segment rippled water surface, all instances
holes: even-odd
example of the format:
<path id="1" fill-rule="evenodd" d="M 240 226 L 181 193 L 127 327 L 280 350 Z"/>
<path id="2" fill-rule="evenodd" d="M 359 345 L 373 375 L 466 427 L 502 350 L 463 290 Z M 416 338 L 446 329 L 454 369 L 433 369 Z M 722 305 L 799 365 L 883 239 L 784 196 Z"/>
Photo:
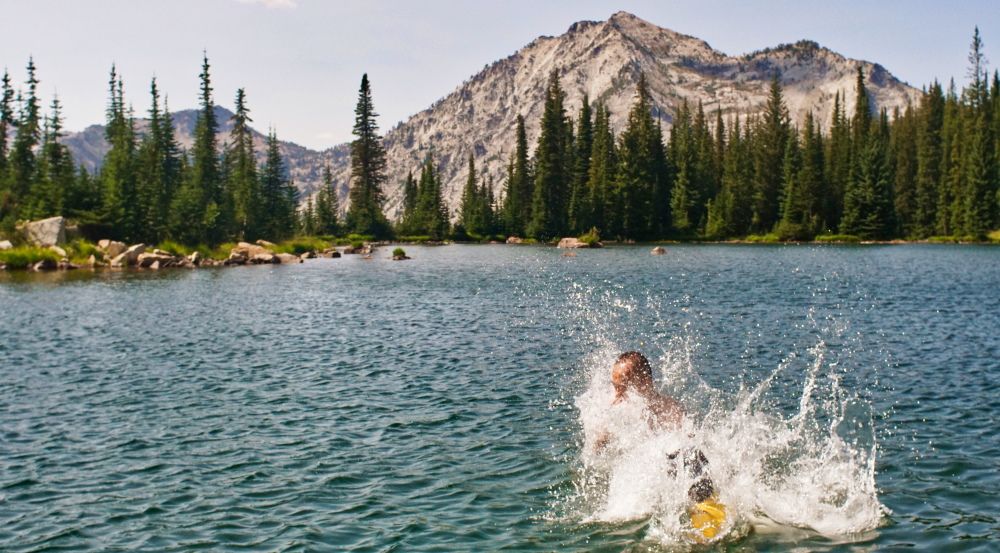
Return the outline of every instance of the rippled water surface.
<path id="1" fill-rule="evenodd" d="M 651 257 L 646 247 L 605 248 L 567 257 L 553 248 L 490 246 L 408 248 L 413 261 L 363 260 L 353 256 L 298 265 L 151 273 L 0 275 L 0 551 L 674 551 L 693 547 L 664 529 L 677 520 L 662 498 L 647 504 L 615 489 L 615 473 L 593 469 L 582 430 L 588 404 L 599 410 L 606 367 L 616 352 L 639 348 L 652 359 L 662 390 L 682 401 L 718 472 L 745 526 L 711 547 L 740 551 L 924 549 L 938 551 L 996 550 L 1000 541 L 1000 402 L 996 390 L 1000 369 L 1000 248 L 968 246 L 770 247 L 669 246 L 667 256 Z M 873 459 L 873 485 L 867 488 L 865 459 Z M 642 479 L 639 493 L 660 484 Z"/>

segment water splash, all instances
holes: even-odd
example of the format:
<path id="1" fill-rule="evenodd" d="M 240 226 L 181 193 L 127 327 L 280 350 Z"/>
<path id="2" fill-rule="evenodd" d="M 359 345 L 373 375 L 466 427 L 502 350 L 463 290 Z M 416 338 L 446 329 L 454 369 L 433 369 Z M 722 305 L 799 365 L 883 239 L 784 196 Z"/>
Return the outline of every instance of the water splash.
<path id="1" fill-rule="evenodd" d="M 655 297 L 641 301 L 618 297 L 619 291 L 596 296 L 602 308 L 581 309 L 576 313 L 594 346 L 582 359 L 583 383 L 573 402 L 578 412 L 580 444 L 572 490 L 559 499 L 559 510 L 580 521 L 610 523 L 637 520 L 648 521 L 646 537 L 669 546 L 695 543 L 687 512 L 691 505 L 687 493 L 695 478 L 669 457 L 678 452 L 702 450 L 710 462 L 707 470 L 729 515 L 719 540 L 734 540 L 751 531 L 790 534 L 818 534 L 840 541 L 866 540 L 888 512 L 878 499 L 875 477 L 877 449 L 871 404 L 858 391 L 846 388 L 845 379 L 857 384 L 843 361 L 850 358 L 846 324 L 838 320 L 818 322 L 812 311 L 805 317 L 815 339 L 811 347 L 788 353 L 763 379 L 751 380 L 745 373 L 733 376 L 730 386 L 711 386 L 695 369 L 700 343 L 690 317 L 697 317 L 684 297 L 667 306 Z M 679 399 L 688 412 L 679 430 L 650 427 L 643 400 L 634 396 L 614 406 L 609 370 L 619 352 L 640 344 L 658 370 L 661 392 Z M 577 286 L 578 305 L 595 305 L 593 292 Z M 682 314 L 680 322 L 663 319 L 666 306 Z M 653 318 L 652 327 L 635 325 L 636 315 Z"/>

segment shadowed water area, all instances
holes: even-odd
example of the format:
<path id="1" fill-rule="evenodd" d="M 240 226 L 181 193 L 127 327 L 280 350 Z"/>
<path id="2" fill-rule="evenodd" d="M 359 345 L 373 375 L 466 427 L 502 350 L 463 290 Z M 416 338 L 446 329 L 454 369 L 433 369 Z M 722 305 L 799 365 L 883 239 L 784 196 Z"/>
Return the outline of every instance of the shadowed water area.
<path id="1" fill-rule="evenodd" d="M 702 550 L 668 529 L 679 520 L 668 498 L 644 503 L 614 486 L 622 465 L 594 469 L 582 431 L 589 410 L 602 412 L 605 374 L 616 352 L 637 348 L 650 356 L 660 388 L 683 403 L 742 526 L 707 548 L 738 551 L 866 551 L 909 547 L 938 551 L 995 550 L 1000 534 L 1000 402 L 995 391 L 1000 371 L 1000 248 L 972 246 L 669 246 L 667 256 L 650 256 L 647 247 L 606 248 L 564 257 L 554 248 L 490 246 L 407 247 L 411 262 L 390 262 L 384 248 L 369 262 L 354 256 L 295 265 L 135 273 L 0 274 L 0 551 L 653 551 Z M 845 463 L 829 470 L 830 443 Z"/>

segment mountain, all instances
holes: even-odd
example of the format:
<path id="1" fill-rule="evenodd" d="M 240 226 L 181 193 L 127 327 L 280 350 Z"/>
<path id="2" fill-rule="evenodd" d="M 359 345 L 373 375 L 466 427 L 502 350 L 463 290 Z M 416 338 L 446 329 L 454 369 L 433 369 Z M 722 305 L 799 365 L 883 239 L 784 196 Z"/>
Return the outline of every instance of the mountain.
<path id="1" fill-rule="evenodd" d="M 313 192 L 320 183 L 323 165 L 328 161 L 335 167 L 349 163 L 349 152 L 346 146 L 331 149 L 321 152 L 315 151 L 291 142 L 280 141 L 279 148 L 288 166 L 290 176 L 305 195 Z M 91 125 L 81 132 L 68 134 L 61 140 L 72 152 L 77 162 L 93 172 L 99 167 L 109 147 L 104 137 L 105 129 L 104 125 Z M 185 110 L 172 113 L 176 139 L 182 148 L 189 149 L 193 146 L 195 127 L 199 110 Z M 215 106 L 215 115 L 220 127 L 218 135 L 219 143 L 223 144 L 229 141 L 233 125 L 232 118 L 234 113 L 224 108 Z M 259 162 L 263 162 L 266 155 L 266 135 L 253 130 L 255 151 Z M 148 119 L 136 119 L 136 129 L 138 134 L 143 135 L 148 128 Z M 345 178 L 342 193 L 346 196 L 347 191 Z"/>
<path id="2" fill-rule="evenodd" d="M 513 148 L 516 115 L 524 115 L 530 145 L 536 141 L 548 75 L 558 69 L 570 112 L 578 110 L 585 92 L 592 101 L 603 101 L 612 111 L 611 123 L 617 132 L 623 128 L 640 73 L 646 74 L 656 115 L 667 129 L 684 98 L 694 105 L 702 101 L 706 112 L 744 115 L 761 110 L 766 100 L 771 77 L 778 73 L 792 120 L 800 123 L 811 108 L 824 129 L 829 129 L 835 93 L 846 94 L 845 110 L 853 111 L 856 70 L 861 65 L 867 77 L 870 97 L 875 107 L 893 109 L 916 101 L 921 92 L 897 79 L 879 64 L 850 59 L 806 40 L 734 57 L 721 53 L 699 39 L 657 26 L 628 13 L 618 12 L 605 21 L 579 21 L 558 37 L 541 36 L 506 59 L 490 64 L 439 101 L 386 132 L 384 143 L 388 154 L 389 180 L 385 190 L 387 215 L 393 219 L 401 209 L 403 179 L 409 171 L 418 172 L 421 161 L 432 150 L 444 183 L 444 195 L 454 214 L 458 205 L 470 150 L 477 163 L 493 177 L 498 193 L 502 188 L 506 165 Z M 307 195 L 317 188 L 323 162 L 330 161 L 344 206 L 350 169 L 347 144 L 318 152 L 290 143 L 281 144 L 297 186 Z M 80 158 L 94 164 L 103 150 L 103 128 L 94 126 L 65 140 Z M 180 142 L 189 146 L 196 112 L 187 111 L 174 114 Z M 223 125 L 222 142 L 228 134 L 230 112 L 217 107 Z M 258 135 L 258 153 L 263 153 L 262 136 Z"/>

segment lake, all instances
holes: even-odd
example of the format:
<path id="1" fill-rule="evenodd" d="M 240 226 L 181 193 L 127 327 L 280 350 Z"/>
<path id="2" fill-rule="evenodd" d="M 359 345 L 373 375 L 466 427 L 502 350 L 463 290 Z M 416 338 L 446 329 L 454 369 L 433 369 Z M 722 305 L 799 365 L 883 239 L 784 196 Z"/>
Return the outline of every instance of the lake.
<path id="1" fill-rule="evenodd" d="M 677 245 L 656 257 L 644 246 L 581 250 L 572 258 L 552 247 L 456 246 L 405 248 L 413 260 L 393 263 L 384 247 L 369 262 L 353 255 L 292 265 L 152 272 L 0 273 L 0 551 L 48 551 L 684 551 L 692 548 L 684 500 L 663 455 L 683 442 L 702 448 L 731 519 L 719 549 L 739 551 L 869 551 L 912 547 L 937 551 L 995 550 L 1000 536 L 1000 402 L 996 390 L 1000 369 L 1000 247 L 935 245 L 835 246 Z M 594 451 L 584 428 L 609 412 L 611 362 L 625 350 L 640 350 L 650 358 L 661 391 L 680 400 L 687 412 L 686 432 L 636 438 L 607 453 Z"/>

